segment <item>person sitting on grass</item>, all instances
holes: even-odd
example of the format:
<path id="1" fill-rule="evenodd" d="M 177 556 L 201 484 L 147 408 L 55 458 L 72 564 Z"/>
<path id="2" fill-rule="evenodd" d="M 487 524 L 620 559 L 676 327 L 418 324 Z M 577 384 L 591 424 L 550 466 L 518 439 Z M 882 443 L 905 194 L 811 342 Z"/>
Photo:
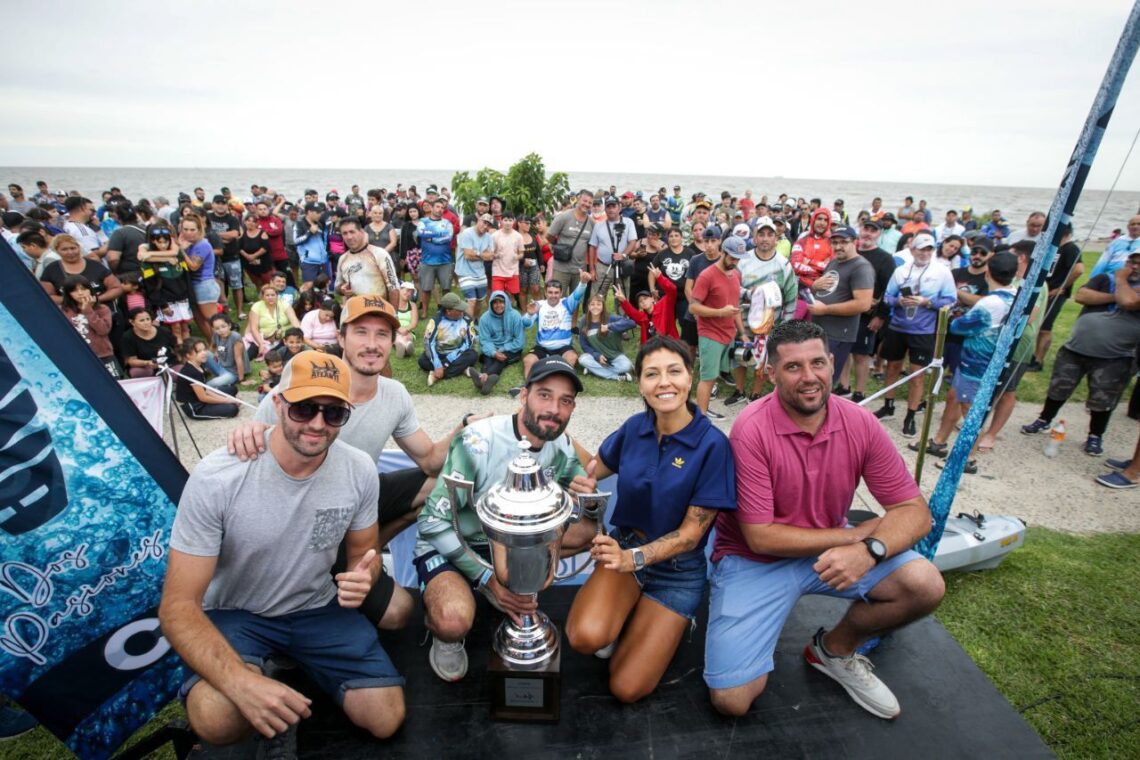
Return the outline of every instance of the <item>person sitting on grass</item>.
<path id="1" fill-rule="evenodd" d="M 248 363 L 243 344 L 240 338 L 234 330 L 234 324 L 226 314 L 216 314 L 211 319 L 213 352 L 210 369 L 214 372 L 214 377 L 207 383 L 212 387 L 235 385 L 244 378 L 248 369 Z"/>
<path id="2" fill-rule="evenodd" d="M 417 363 L 427 374 L 427 383 L 429 387 L 439 380 L 465 374 L 467 369 L 475 364 L 477 357 L 474 347 L 475 334 L 471 319 L 466 313 L 463 298 L 449 291 L 441 298 L 439 313 L 426 324 L 424 335 L 425 348 Z"/>
<path id="3" fill-rule="evenodd" d="M 415 286 L 413 282 L 401 282 L 398 292 L 398 301 L 396 305 L 396 311 L 400 324 L 394 340 L 395 353 L 397 357 L 411 357 L 415 341 L 415 335 L 414 331 L 418 325 L 419 317 L 419 312 L 415 302 Z"/>
<path id="4" fill-rule="evenodd" d="M 206 386 L 206 376 L 203 369 L 209 355 L 206 341 L 201 338 L 194 337 L 186 339 L 180 346 L 178 353 L 183 365 L 176 380 L 175 399 L 186 416 L 195 419 L 220 419 L 237 417 L 240 408 L 228 397 L 215 392 Z M 236 395 L 237 389 L 232 385 L 217 388 L 217 390 L 232 396 Z"/>
<path id="5" fill-rule="evenodd" d="M 266 396 L 270 394 L 280 381 L 285 363 L 285 359 L 282 350 L 273 349 L 265 355 L 265 368 L 260 371 L 261 382 L 258 387 L 259 401 L 263 400 Z"/>
<path id="6" fill-rule="evenodd" d="M 615 315 L 607 315 L 604 298 L 601 294 L 595 294 L 590 299 L 579 322 L 578 340 L 582 351 L 579 361 L 584 371 L 604 379 L 626 381 L 632 381 L 633 364 L 623 351 L 622 342 L 624 332 L 636 326 L 633 320 Z M 615 298 L 621 292 L 619 286 L 614 285 Z"/>
<path id="7" fill-rule="evenodd" d="M 623 311 L 640 327 L 640 343 L 644 344 L 652 335 L 659 334 L 679 339 L 675 310 L 676 306 L 677 292 L 675 284 L 667 277 L 661 276 L 660 270 L 651 265 L 648 272 L 655 278 L 655 286 L 660 293 L 660 297 L 644 289 L 636 294 L 636 307 L 628 300 L 619 286 L 615 285 L 614 290 L 615 300 Z"/>
<path id="8" fill-rule="evenodd" d="M 522 316 L 512 307 L 507 291 L 497 290 L 491 294 L 490 309 L 479 318 L 478 330 L 482 367 L 481 372 L 472 367 L 466 370 L 476 389 L 483 395 L 489 395 L 506 367 L 520 361 L 525 343 L 525 336 Z"/>
<path id="9" fill-rule="evenodd" d="M 292 327 L 284 331 L 282 342 L 277 347 L 282 353 L 285 364 L 287 364 L 297 355 L 304 351 L 308 348 L 305 344 L 303 331 L 298 327 Z"/>
<path id="10" fill-rule="evenodd" d="M 560 356 L 572 367 L 576 366 L 578 358 L 572 347 L 573 316 L 580 300 L 584 294 L 586 285 L 592 278 L 589 272 L 583 269 L 579 274 L 579 285 L 570 295 L 563 298 L 562 283 L 556 279 L 548 279 L 545 290 L 546 300 L 528 303 L 527 315 L 523 317 L 524 329 L 538 323 L 533 350 L 523 357 L 524 384 L 532 366 L 541 359 L 554 355 Z M 511 397 L 517 397 L 521 391 L 522 385 L 510 390 Z"/>

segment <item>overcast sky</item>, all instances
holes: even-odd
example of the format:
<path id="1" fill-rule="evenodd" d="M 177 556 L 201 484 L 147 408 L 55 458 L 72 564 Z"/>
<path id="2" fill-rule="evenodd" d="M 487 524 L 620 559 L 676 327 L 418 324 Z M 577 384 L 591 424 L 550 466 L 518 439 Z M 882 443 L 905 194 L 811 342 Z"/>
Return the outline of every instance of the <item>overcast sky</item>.
<path id="1" fill-rule="evenodd" d="M 800 3 L 704 2 L 503 1 L 492 3 L 293 2 L 62 2 L 5 7 L 5 63 L 0 73 L 0 166 L 324 167 L 458 169 L 508 165 L 532 149 L 544 156 L 548 169 L 1041 186 L 1056 186 L 1128 13 L 1129 0 L 971 0 L 948 4 L 839 2 Z M 1140 65 L 1126 83 L 1088 187 L 1108 188 L 1140 124 Z M 1140 190 L 1140 156 L 1134 156 L 1119 183 L 1122 189 Z"/>

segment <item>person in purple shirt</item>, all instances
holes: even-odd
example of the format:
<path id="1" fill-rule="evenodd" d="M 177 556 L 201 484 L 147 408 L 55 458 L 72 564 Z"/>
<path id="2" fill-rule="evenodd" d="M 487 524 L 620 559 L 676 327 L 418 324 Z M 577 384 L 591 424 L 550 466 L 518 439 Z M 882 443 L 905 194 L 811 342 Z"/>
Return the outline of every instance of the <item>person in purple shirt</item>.
<path id="1" fill-rule="evenodd" d="M 215 255 L 212 247 L 206 239 L 206 223 L 204 217 L 196 213 L 185 213 L 180 221 L 178 245 L 187 258 L 190 271 L 193 305 L 193 314 L 196 325 L 208 343 L 212 337 L 210 318 L 218 312 L 218 300 L 221 293 L 220 283 L 215 279 Z"/>
<path id="2" fill-rule="evenodd" d="M 779 324 L 768 336 L 766 368 L 776 392 L 749 405 L 736 420 L 729 437 L 736 469 L 737 510 L 717 516 L 704 675 L 714 707 L 724 715 L 743 716 L 764 690 L 774 666 L 773 654 L 781 629 L 800 595 L 821 594 L 853 600 L 844 617 L 829 631 L 820 628 L 804 649 L 806 663 L 838 682 L 857 704 L 880 718 L 893 719 L 901 710 L 892 692 L 873 674 L 870 662 L 856 650 L 864 641 L 909 623 L 935 610 L 945 591 L 940 571 L 910 548 L 930 531 L 931 515 L 926 502 L 890 438 L 872 414 L 846 399 L 831 396 L 832 362 L 825 331 L 817 324 L 794 320 Z M 850 528 L 846 516 L 861 479 L 886 513 Z"/>

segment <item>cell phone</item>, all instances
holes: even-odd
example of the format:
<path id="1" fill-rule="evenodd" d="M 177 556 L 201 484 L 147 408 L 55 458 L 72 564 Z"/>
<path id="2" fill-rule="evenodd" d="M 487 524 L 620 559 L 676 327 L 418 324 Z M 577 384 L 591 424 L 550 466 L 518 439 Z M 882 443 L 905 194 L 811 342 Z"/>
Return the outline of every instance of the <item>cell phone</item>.
<path id="1" fill-rule="evenodd" d="M 900 287 L 900 296 L 905 297 L 913 297 L 913 290 L 910 285 Z"/>

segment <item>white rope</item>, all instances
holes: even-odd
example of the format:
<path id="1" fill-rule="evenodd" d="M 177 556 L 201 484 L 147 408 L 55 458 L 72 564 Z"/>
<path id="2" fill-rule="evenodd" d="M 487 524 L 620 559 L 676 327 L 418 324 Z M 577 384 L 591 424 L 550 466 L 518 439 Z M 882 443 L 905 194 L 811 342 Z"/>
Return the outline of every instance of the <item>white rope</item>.
<path id="1" fill-rule="evenodd" d="M 859 406 L 865 406 L 881 397 L 886 393 L 906 383 L 912 379 L 919 376 L 932 371 L 937 370 L 938 374 L 936 378 L 933 393 L 937 394 L 940 388 L 944 372 L 943 362 L 942 358 L 937 358 L 932 360 L 930 364 L 906 376 L 899 379 L 890 385 L 886 386 L 870 396 L 866 397 L 863 401 L 859 402 Z"/>
<path id="2" fill-rule="evenodd" d="M 234 402 L 245 406 L 256 411 L 258 407 L 246 401 L 235 396 L 232 396 L 216 388 L 180 373 L 179 373 L 168 367 L 163 367 L 158 370 L 159 374 L 166 373 L 183 379 L 191 383 L 202 387 L 213 393 L 224 397 Z"/>

